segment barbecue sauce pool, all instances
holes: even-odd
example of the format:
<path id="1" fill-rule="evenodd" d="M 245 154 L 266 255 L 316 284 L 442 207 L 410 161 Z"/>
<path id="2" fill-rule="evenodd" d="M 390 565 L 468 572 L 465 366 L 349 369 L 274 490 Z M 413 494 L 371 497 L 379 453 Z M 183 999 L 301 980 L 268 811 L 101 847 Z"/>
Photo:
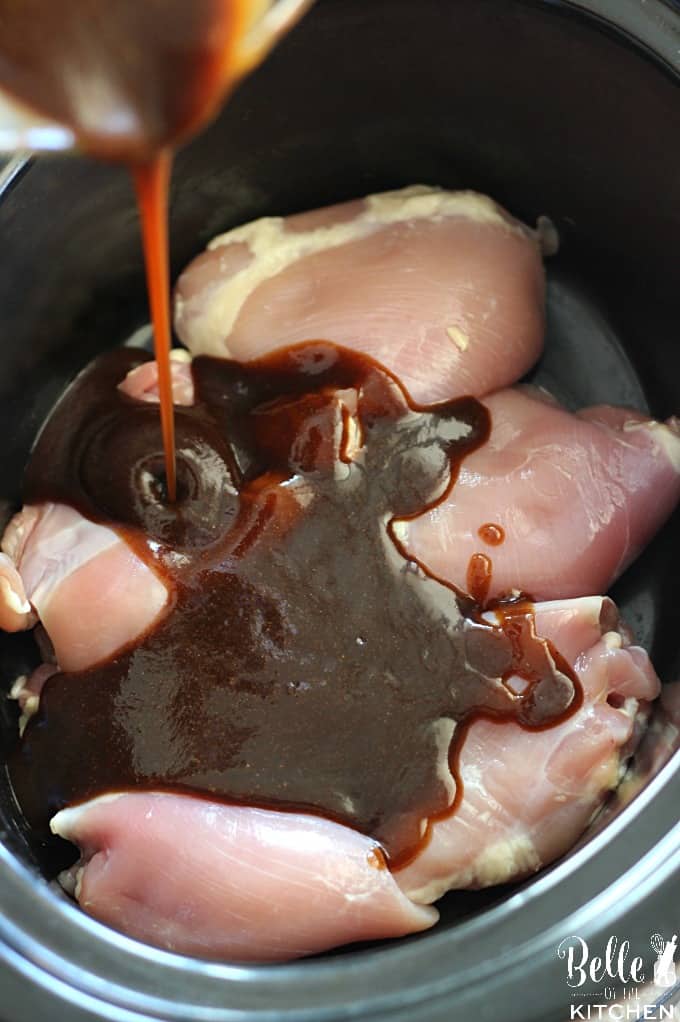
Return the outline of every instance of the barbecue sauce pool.
<path id="1" fill-rule="evenodd" d="M 427 839 L 429 822 L 454 810 L 462 790 L 457 774 L 457 748 L 465 723 L 482 714 L 539 729 L 560 720 L 580 704 L 579 682 L 553 648 L 535 637 L 530 603 L 498 607 L 492 626 L 472 598 L 432 577 L 400 544 L 398 522 L 438 503 L 453 488 L 460 461 L 488 438 L 489 412 L 471 397 L 421 409 L 409 401 L 397 379 L 366 357 L 322 342 L 298 345 L 245 365 L 203 357 L 193 360 L 196 405 L 176 408 L 178 485 L 176 503 L 166 501 L 158 409 L 123 395 L 116 385 L 148 355 L 127 348 L 108 353 L 84 370 L 61 399 L 39 437 L 25 475 L 25 502 L 61 501 L 116 529 L 165 582 L 170 594 L 165 614 L 150 631 L 111 659 L 86 671 L 52 676 L 9 764 L 14 791 L 29 824 L 46 833 L 50 816 L 63 807 L 111 791 L 130 789 L 174 790 L 229 802 L 316 813 L 351 826 L 379 841 L 391 869 L 407 863 Z M 509 682 L 516 673 L 526 680 L 520 695 Z"/>

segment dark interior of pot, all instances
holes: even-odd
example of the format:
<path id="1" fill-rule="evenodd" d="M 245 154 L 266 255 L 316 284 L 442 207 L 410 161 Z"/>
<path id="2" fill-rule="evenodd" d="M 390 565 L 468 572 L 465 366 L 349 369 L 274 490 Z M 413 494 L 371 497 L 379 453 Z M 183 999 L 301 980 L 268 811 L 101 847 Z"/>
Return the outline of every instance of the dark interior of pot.
<path id="1" fill-rule="evenodd" d="M 288 213 L 415 182 L 486 191 L 527 222 L 548 214 L 560 232 L 561 249 L 549 263 L 548 349 L 535 375 L 571 407 L 607 401 L 649 410 L 659 419 L 680 411 L 680 263 L 677 257 L 680 216 L 680 96 L 672 72 L 607 28 L 561 4 L 502 0 L 320 0 L 318 6 L 251 79 L 244 83 L 218 121 L 178 157 L 173 187 L 171 223 L 173 275 L 218 232 L 260 215 Z M 126 172 L 75 158 L 40 158 L 18 173 L 0 201 L 3 258 L 0 267 L 0 428 L 3 439 L 2 498 L 6 515 L 19 504 L 22 467 L 41 420 L 72 375 L 97 352 L 125 341 L 148 319 L 136 211 Z M 680 538 L 676 515 L 612 594 L 666 682 L 680 677 L 676 616 L 680 583 Z M 6 785 L 0 792 L 0 836 L 19 858 L 52 876 L 68 855 L 66 848 L 36 846 L 25 833 Z M 444 898 L 439 929 L 453 928 L 507 896 L 507 889 Z M 30 637 L 2 637 L 2 683 L 4 689 L 38 658 Z M 0 702 L 3 750 L 16 741 L 17 715 L 12 703 Z"/>

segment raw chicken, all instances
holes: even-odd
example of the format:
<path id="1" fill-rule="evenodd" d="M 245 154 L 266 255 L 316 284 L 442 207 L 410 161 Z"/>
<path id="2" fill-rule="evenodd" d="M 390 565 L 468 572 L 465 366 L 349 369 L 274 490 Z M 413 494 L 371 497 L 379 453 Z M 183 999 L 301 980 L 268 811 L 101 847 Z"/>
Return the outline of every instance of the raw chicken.
<path id="1" fill-rule="evenodd" d="M 488 442 L 464 460 L 451 496 L 428 514 L 396 526 L 400 542 L 434 573 L 464 589 L 471 556 L 485 553 L 493 563 L 490 598 L 518 589 L 544 601 L 606 591 L 655 534 L 680 500 L 680 439 L 677 419 L 665 424 L 647 420 L 635 412 L 600 406 L 573 414 L 521 387 L 493 394 L 484 401 L 492 415 L 492 431 Z M 500 525 L 506 537 L 499 546 L 487 546 L 477 531 L 486 524 Z"/>
<path id="2" fill-rule="evenodd" d="M 52 820 L 53 831 L 80 845 L 81 859 L 64 880 L 83 908 L 101 920 L 142 939 L 173 950 L 239 960 L 265 961 L 295 957 L 348 942 L 402 934 L 425 928 L 437 920 L 435 910 L 417 912 L 412 901 L 427 903 L 454 887 L 479 887 L 527 875 L 567 850 L 600 805 L 603 794 L 617 784 L 639 703 L 655 698 L 659 684 L 643 650 L 629 646 L 616 628 L 616 612 L 610 600 L 600 597 L 537 606 L 536 633 L 549 637 L 575 668 L 584 687 L 584 706 L 559 728 L 531 733 L 514 724 L 473 723 L 466 736 L 460 764 L 464 787 L 463 800 L 453 817 L 434 824 L 432 839 L 413 864 L 393 875 L 378 867 L 373 841 L 349 829 L 316 817 L 218 804 L 181 795 L 130 792 L 63 811 Z"/>
<path id="3" fill-rule="evenodd" d="M 313 816 L 226 805 L 174 794 L 132 793 L 106 798 L 60 812 L 52 821 L 52 830 L 80 846 L 83 860 L 62 880 L 89 914 L 135 937 L 178 952 L 242 961 L 276 961 L 306 955 L 349 942 L 402 935 L 429 927 L 439 918 L 435 909 L 415 905 L 400 890 L 372 840 L 338 824 Z"/>
<path id="4" fill-rule="evenodd" d="M 544 319 L 544 281 L 539 238 L 485 196 L 417 186 L 286 218 L 263 218 L 215 238 L 208 247 L 180 276 L 176 292 L 175 329 L 191 352 L 247 360 L 284 345 L 312 339 L 323 339 L 369 354 L 398 374 L 414 400 L 425 403 L 466 394 L 482 395 L 515 381 L 533 365 L 542 350 Z"/>
<path id="5" fill-rule="evenodd" d="M 128 373 L 126 377 L 119 385 L 119 389 L 133 399 L 157 404 L 159 400 L 158 377 L 158 365 L 154 360 L 142 364 Z M 184 349 L 174 348 L 170 354 L 173 404 L 180 406 L 188 406 L 194 404 L 194 387 L 191 369 L 191 355 Z"/>
<path id="6" fill-rule="evenodd" d="M 433 824 L 430 843 L 414 862 L 396 874 L 399 885 L 415 902 L 430 903 L 452 888 L 478 888 L 523 878 L 570 849 L 602 804 L 604 794 L 618 785 L 625 760 L 640 737 L 635 728 L 638 712 L 659 695 L 660 686 L 645 650 L 629 644 L 625 629 L 619 627 L 614 606 L 608 598 L 594 597 L 536 605 L 536 633 L 550 640 L 576 670 L 584 690 L 584 702 L 577 712 L 560 725 L 539 732 L 522 731 L 516 724 L 479 720 L 468 726 L 458 764 L 464 795 L 455 815 Z"/>
<path id="7" fill-rule="evenodd" d="M 23 597 L 38 615 L 51 640 L 58 664 L 65 671 L 77 671 L 104 659 L 134 640 L 156 621 L 166 604 L 167 592 L 165 585 L 113 530 L 93 523 L 69 507 L 48 503 L 35 507 L 26 507 L 9 523 L 2 540 L 2 548 L 14 575 L 0 591 L 0 615 L 6 630 L 20 630 L 36 622 L 33 614 L 17 615 L 14 622 L 5 623 L 16 601 Z"/>

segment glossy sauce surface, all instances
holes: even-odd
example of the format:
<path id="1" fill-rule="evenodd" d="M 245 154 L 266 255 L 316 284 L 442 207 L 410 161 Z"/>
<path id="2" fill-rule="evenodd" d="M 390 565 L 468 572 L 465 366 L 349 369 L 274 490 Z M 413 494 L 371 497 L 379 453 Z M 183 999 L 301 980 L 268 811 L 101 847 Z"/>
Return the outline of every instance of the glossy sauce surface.
<path id="1" fill-rule="evenodd" d="M 476 553 L 471 556 L 468 565 L 466 583 L 467 581 L 467 590 L 472 599 L 482 607 L 486 604 L 491 583 L 493 567 L 491 559 L 483 553 Z"/>
<path id="2" fill-rule="evenodd" d="M 58 808 L 110 791 L 132 788 L 179 790 L 231 802 L 313 812 L 341 821 L 381 841 L 390 868 L 407 862 L 427 838 L 428 821 L 452 811 L 456 803 L 457 724 L 480 714 L 513 718 L 527 727 L 546 727 L 577 708 L 580 685 L 554 649 L 534 635 L 531 605 L 517 603 L 499 611 L 497 626 L 486 622 L 477 603 L 429 575 L 399 544 L 397 521 L 433 506 L 451 490 L 461 458 L 487 440 L 488 411 L 471 397 L 423 409 L 410 404 L 397 380 L 363 356 L 321 342 L 301 345 L 244 365 L 202 357 L 193 361 L 196 406 L 177 408 L 178 498 L 172 506 L 165 500 L 161 433 L 155 406 L 133 401 L 115 388 L 128 371 L 149 356 L 126 348 L 108 354 L 84 371 L 61 400 L 39 438 L 25 478 L 25 501 L 63 501 L 118 530 L 166 582 L 172 594 L 167 614 L 149 633 L 110 660 L 85 672 L 51 677 L 9 767 L 15 792 L 29 823 L 43 829 Z M 509 682 L 518 673 L 525 681 L 520 694 Z"/>
<path id="3" fill-rule="evenodd" d="M 478 529 L 478 535 L 487 545 L 494 546 L 501 545 L 504 541 L 505 537 L 505 533 L 501 525 L 493 523 L 486 523 Z"/>

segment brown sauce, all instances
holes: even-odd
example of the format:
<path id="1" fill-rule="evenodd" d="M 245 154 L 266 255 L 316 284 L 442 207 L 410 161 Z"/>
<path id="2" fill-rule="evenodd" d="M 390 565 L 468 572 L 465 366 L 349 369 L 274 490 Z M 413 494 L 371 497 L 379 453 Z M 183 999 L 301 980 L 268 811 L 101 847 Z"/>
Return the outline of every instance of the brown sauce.
<path id="1" fill-rule="evenodd" d="M 170 306 L 169 251 L 168 238 L 168 194 L 172 155 L 166 150 L 149 163 L 136 165 L 133 172 L 140 213 L 150 310 L 153 327 L 154 351 L 158 367 L 158 384 L 167 494 L 170 503 L 176 500 L 176 463 L 174 413 L 170 364 L 170 352 L 172 345 Z"/>
<path id="2" fill-rule="evenodd" d="M 501 545 L 504 541 L 505 537 L 505 533 L 501 525 L 493 523 L 487 523 L 478 528 L 478 535 L 487 545 L 494 546 Z"/>
<path id="3" fill-rule="evenodd" d="M 482 607 L 486 604 L 492 579 L 492 561 L 487 555 L 480 553 L 473 553 L 468 564 L 466 583 L 468 592 L 474 601 Z"/>
<path id="4" fill-rule="evenodd" d="M 367 860 L 370 866 L 378 870 L 383 870 L 387 869 L 387 862 L 384 853 L 379 847 L 375 847 L 368 852 L 367 856 Z"/>
<path id="5" fill-rule="evenodd" d="M 409 860 L 427 839 L 427 822 L 452 811 L 462 788 L 454 789 L 459 728 L 451 743 L 452 728 L 483 714 L 537 728 L 564 719 L 580 702 L 579 682 L 549 644 L 535 638 L 531 606 L 516 604 L 503 610 L 497 627 L 483 620 L 478 604 L 432 576 L 401 549 L 391 523 L 435 504 L 451 490 L 461 459 L 487 439 L 490 419 L 484 406 L 470 397 L 422 409 L 410 403 L 396 379 L 365 357 L 321 342 L 294 347 L 246 365 L 200 357 L 193 362 L 196 405 L 176 409 L 178 466 L 176 503 L 163 499 L 161 433 L 155 407 L 123 396 L 115 385 L 148 355 L 125 348 L 103 356 L 81 374 L 57 406 L 39 437 L 25 476 L 25 502 L 62 501 L 117 529 L 171 588 L 169 611 L 150 632 L 106 662 L 82 672 L 52 676 L 9 767 L 15 793 L 29 823 L 42 830 L 58 809 L 115 789 L 175 790 L 229 802 L 316 813 L 352 826 L 380 841 L 392 869 Z M 505 681 L 518 672 L 528 682 L 519 696 Z"/>

